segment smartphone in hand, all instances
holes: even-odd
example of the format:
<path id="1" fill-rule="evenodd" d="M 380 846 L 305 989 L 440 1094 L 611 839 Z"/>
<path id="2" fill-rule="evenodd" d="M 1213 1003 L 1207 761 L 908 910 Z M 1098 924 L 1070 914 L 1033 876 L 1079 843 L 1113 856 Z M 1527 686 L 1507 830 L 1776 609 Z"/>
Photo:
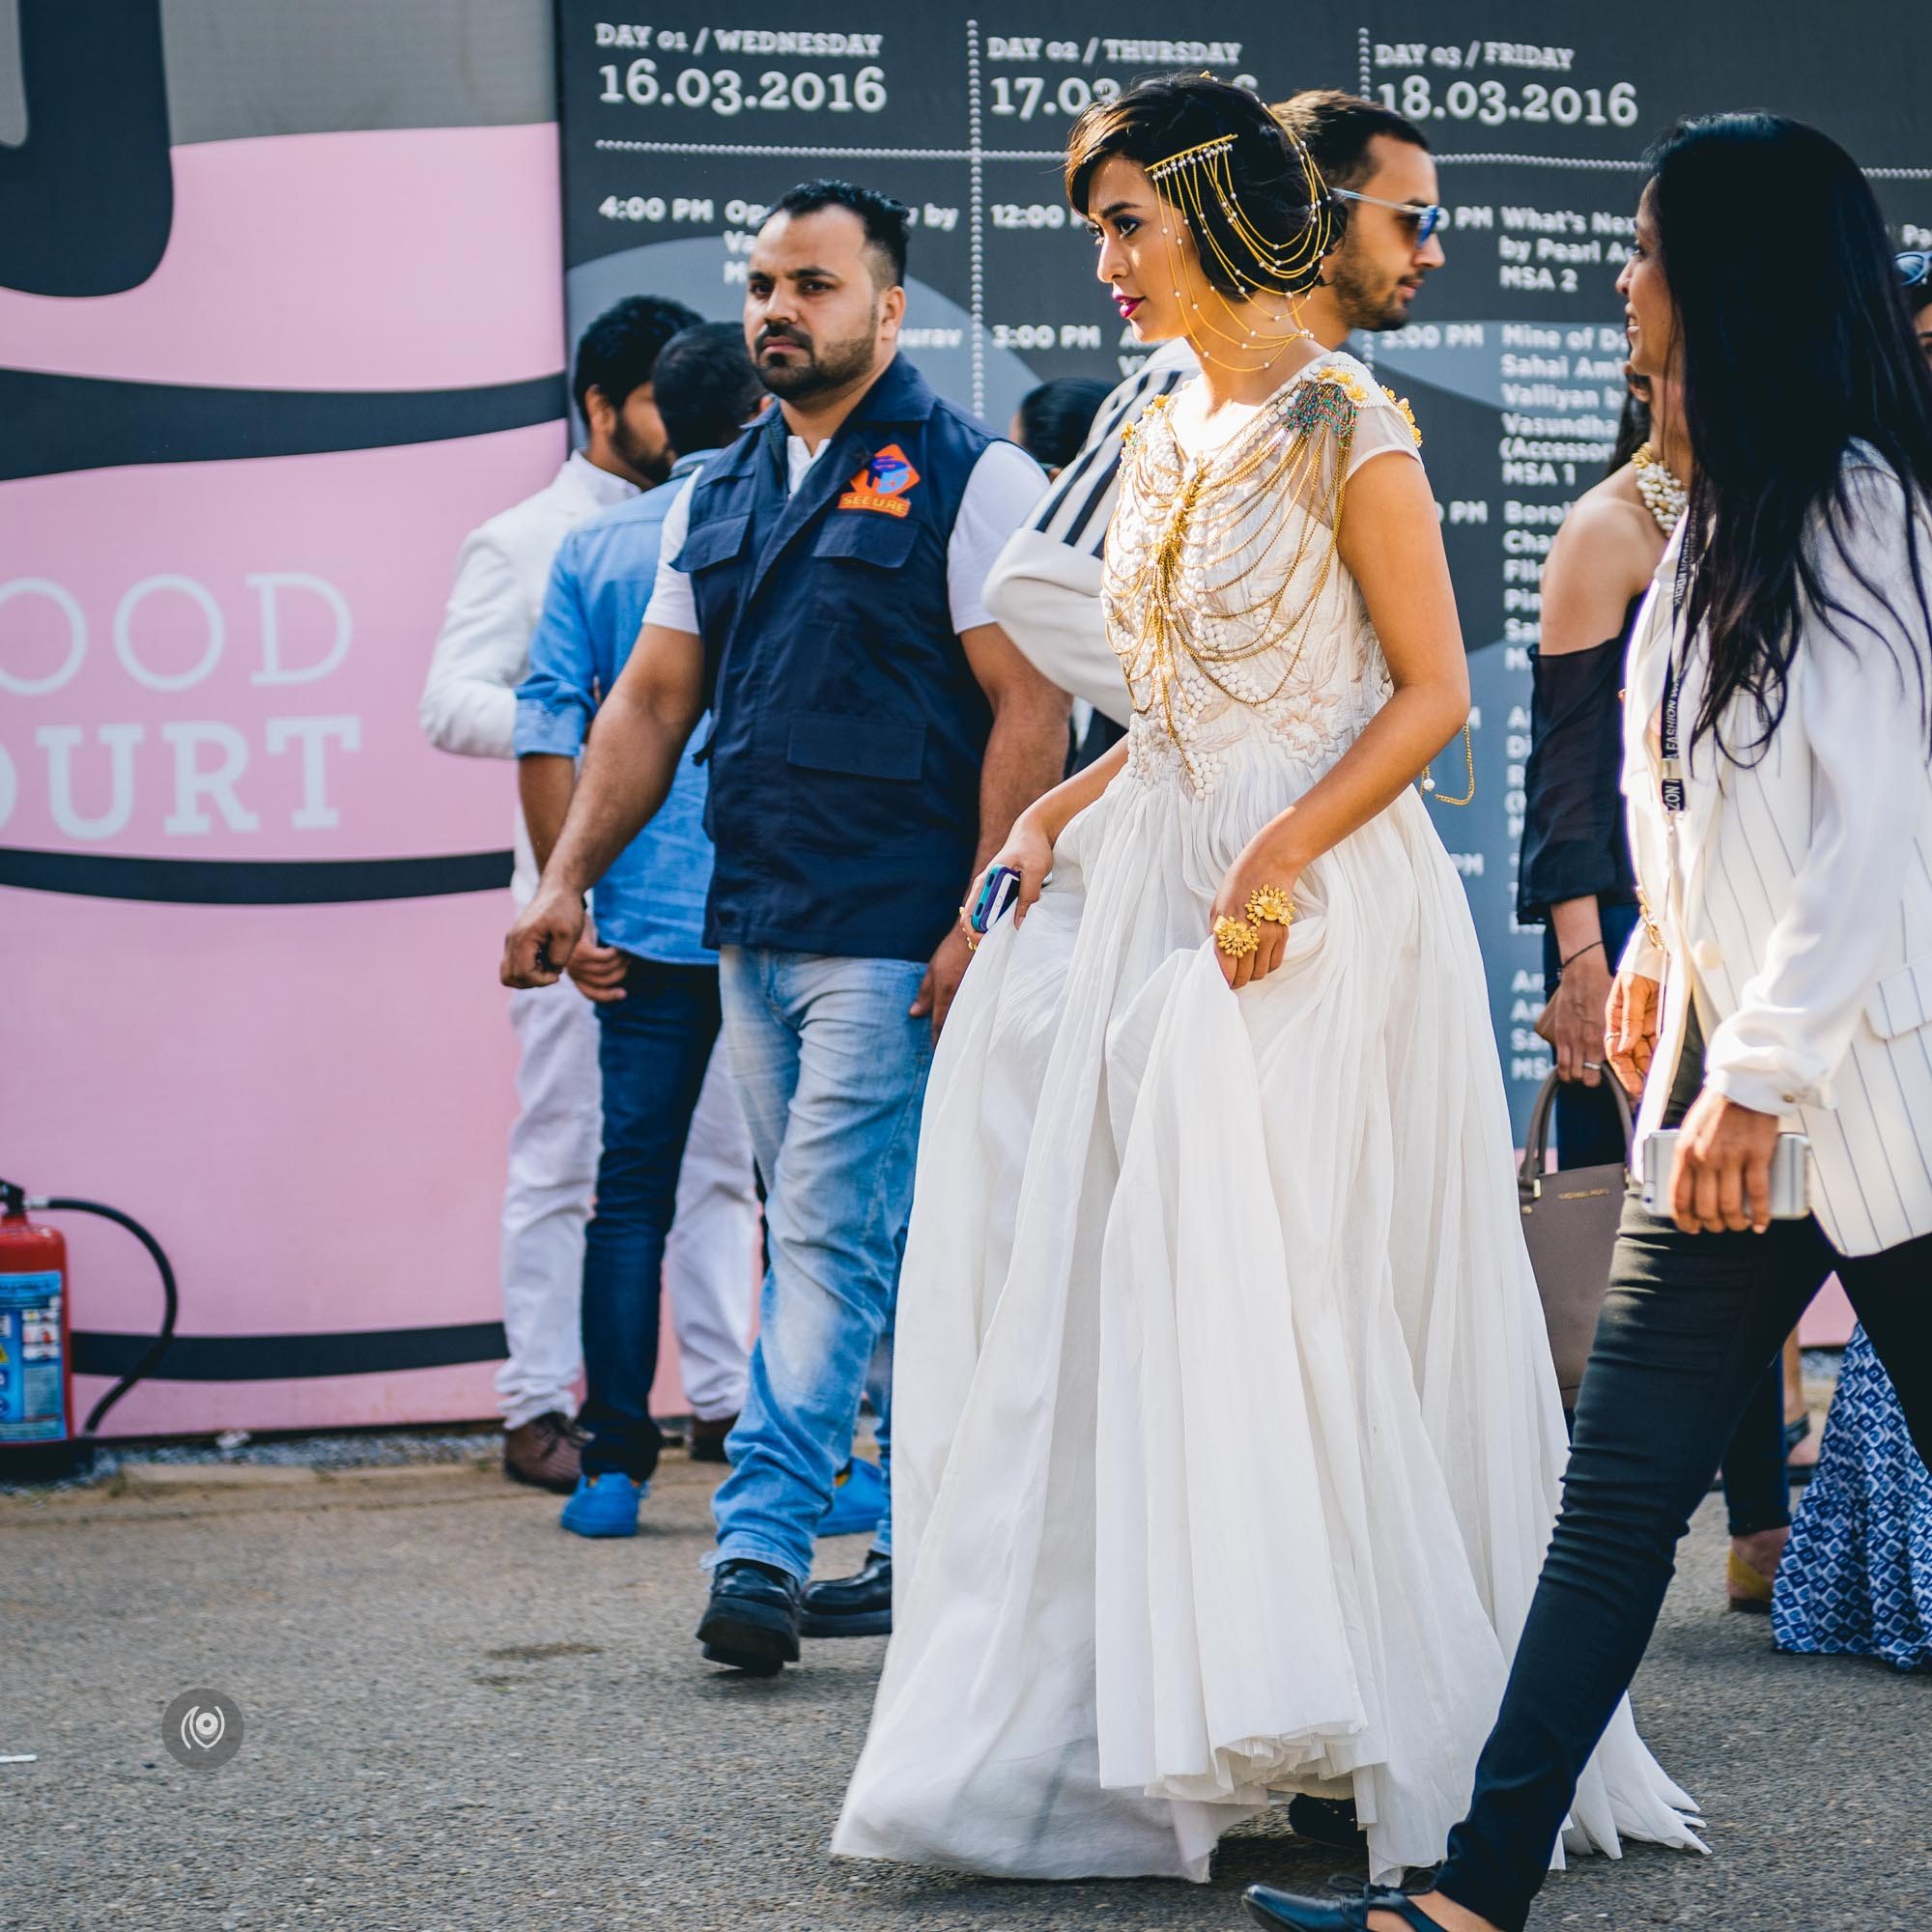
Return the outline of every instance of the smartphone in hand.
<path id="1" fill-rule="evenodd" d="M 1015 867 L 997 865 L 989 870 L 968 913 L 968 923 L 975 934 L 983 937 L 1014 900 L 1020 884 L 1020 873 Z"/>
<path id="2" fill-rule="evenodd" d="M 1777 1138 L 1770 1172 L 1771 1216 L 1774 1220 L 1801 1220 L 1810 1214 L 1810 1144 L 1805 1134 L 1782 1131 Z M 1642 1172 L 1640 1178 L 1642 1205 L 1646 1212 L 1666 1219 L 1670 1213 L 1669 1184 L 1679 1135 L 1678 1129 L 1662 1129 L 1652 1132 L 1643 1143 Z"/>

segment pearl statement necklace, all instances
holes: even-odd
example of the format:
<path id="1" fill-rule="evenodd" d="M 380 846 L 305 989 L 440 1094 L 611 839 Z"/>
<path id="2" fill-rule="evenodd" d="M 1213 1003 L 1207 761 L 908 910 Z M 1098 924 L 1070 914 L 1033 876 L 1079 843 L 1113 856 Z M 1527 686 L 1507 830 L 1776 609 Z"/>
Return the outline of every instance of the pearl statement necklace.
<path id="1" fill-rule="evenodd" d="M 1632 462 L 1639 494 L 1662 532 L 1667 536 L 1672 533 L 1688 504 L 1688 491 L 1655 453 L 1646 440 L 1633 453 Z"/>

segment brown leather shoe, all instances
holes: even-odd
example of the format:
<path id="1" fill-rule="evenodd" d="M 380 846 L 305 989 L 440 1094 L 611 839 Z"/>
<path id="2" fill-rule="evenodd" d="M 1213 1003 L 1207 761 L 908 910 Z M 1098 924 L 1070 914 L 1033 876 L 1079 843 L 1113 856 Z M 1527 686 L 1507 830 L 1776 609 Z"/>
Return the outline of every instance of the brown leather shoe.
<path id="1" fill-rule="evenodd" d="M 688 1435 L 687 1452 L 691 1462 L 724 1463 L 728 1462 L 724 1441 L 739 1418 L 735 1413 L 725 1417 L 710 1420 L 693 1417 Z"/>
<path id="2" fill-rule="evenodd" d="M 549 1411 L 504 1434 L 504 1473 L 509 1479 L 567 1495 L 575 1492 L 581 1473 L 581 1450 L 586 1437 L 575 1422 L 556 1411 Z"/>

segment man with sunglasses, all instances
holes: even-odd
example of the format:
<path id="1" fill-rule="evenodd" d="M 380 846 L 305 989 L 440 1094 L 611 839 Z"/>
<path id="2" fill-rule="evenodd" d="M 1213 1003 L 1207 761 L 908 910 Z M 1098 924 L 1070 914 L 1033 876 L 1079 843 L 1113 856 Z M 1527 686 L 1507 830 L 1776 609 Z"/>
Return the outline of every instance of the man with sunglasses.
<path id="1" fill-rule="evenodd" d="M 1105 638 L 1099 606 L 1102 544 L 1117 496 L 1122 431 L 1158 395 L 1172 393 L 1198 371 L 1192 350 L 1179 340 L 1162 346 L 1102 404 L 1082 453 L 1057 475 L 1026 525 L 1009 540 L 984 586 L 986 607 L 1023 654 L 1055 684 L 1094 707 L 1080 759 L 1085 763 L 1120 736 L 1131 708 L 1119 663 Z M 1446 211 L 1438 204 L 1436 172 L 1426 138 L 1414 123 L 1372 101 L 1333 90 L 1309 90 L 1275 104 L 1274 112 L 1309 151 L 1334 197 L 1338 241 L 1324 262 L 1322 283 L 1307 297 L 1300 319 L 1324 348 L 1341 348 L 1354 330 L 1377 332 L 1402 327 L 1427 274 L 1442 265 Z"/>
<path id="2" fill-rule="evenodd" d="M 1908 305 L 1913 313 L 1915 332 L 1928 362 L 1932 365 L 1932 251 L 1919 249 L 1901 252 L 1894 258 Z"/>

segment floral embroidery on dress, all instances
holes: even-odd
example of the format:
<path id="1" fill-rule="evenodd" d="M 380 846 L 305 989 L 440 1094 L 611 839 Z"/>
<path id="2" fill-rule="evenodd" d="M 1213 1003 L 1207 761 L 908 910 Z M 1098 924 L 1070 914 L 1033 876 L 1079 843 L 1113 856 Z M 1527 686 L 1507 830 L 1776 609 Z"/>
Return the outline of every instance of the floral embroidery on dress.
<path id="1" fill-rule="evenodd" d="M 1382 393 L 1401 414 L 1407 426 L 1416 445 L 1420 446 L 1423 440 L 1408 400 L 1405 397 L 1398 397 L 1392 388 L 1384 384 Z"/>

